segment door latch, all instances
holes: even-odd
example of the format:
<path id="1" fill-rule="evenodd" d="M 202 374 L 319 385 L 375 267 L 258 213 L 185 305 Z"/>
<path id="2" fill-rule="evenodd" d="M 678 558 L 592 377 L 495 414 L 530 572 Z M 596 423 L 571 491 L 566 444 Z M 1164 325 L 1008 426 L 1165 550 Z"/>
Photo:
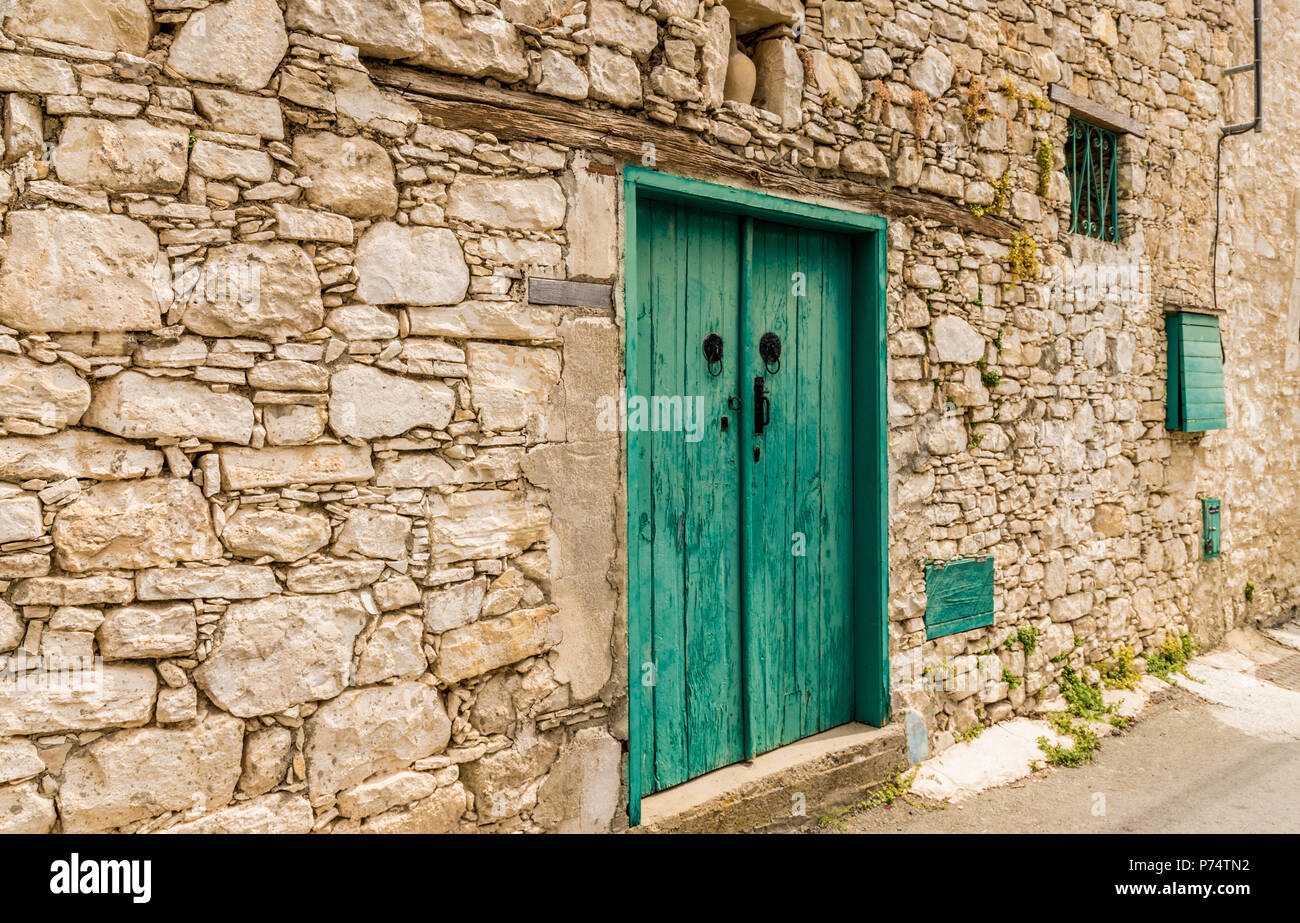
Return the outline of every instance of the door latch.
<path id="1" fill-rule="evenodd" d="M 770 424 L 770 400 L 765 388 L 765 379 L 761 376 L 755 376 L 754 381 L 754 435 L 761 435 L 765 427 Z"/>

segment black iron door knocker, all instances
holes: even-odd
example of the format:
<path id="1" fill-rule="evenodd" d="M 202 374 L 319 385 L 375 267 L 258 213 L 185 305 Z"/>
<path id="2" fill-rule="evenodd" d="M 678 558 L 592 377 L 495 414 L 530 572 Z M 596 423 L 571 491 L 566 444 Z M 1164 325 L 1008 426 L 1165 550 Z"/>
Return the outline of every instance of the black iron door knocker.
<path id="1" fill-rule="evenodd" d="M 769 375 L 777 373 L 780 369 L 780 357 L 782 349 L 782 344 L 779 336 L 772 332 L 767 332 L 761 338 L 759 344 L 759 352 Z"/>
<path id="2" fill-rule="evenodd" d="M 720 376 L 722 370 L 723 340 L 717 333 L 710 333 L 704 340 L 702 346 L 703 352 L 707 362 L 709 374 L 714 377 Z"/>

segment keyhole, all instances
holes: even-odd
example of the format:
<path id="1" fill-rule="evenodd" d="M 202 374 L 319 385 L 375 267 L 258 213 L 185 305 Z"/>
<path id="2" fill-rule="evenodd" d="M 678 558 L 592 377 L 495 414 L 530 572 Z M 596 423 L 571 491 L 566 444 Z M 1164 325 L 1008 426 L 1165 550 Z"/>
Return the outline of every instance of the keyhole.
<path id="1" fill-rule="evenodd" d="M 760 446 L 753 446 L 753 458 L 755 462 L 758 462 L 760 458 Z"/>
<path id="2" fill-rule="evenodd" d="M 726 432 L 729 424 L 728 417 L 724 416 L 721 419 L 721 431 Z"/>

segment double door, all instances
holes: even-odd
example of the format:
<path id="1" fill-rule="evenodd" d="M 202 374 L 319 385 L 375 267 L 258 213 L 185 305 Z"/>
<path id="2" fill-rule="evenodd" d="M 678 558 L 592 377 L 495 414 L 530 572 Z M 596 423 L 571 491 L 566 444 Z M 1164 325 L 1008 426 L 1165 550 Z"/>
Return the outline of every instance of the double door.
<path id="1" fill-rule="evenodd" d="M 632 679 L 650 699 L 640 794 L 647 794 L 854 719 L 851 323 L 852 247 L 843 235 L 705 211 L 676 202 L 644 202 L 636 234 L 637 290 L 629 308 L 638 368 L 630 369 L 626 424 L 629 434 L 629 476 L 643 486 L 630 525 L 629 548 L 643 611 L 649 611 L 652 657 Z"/>

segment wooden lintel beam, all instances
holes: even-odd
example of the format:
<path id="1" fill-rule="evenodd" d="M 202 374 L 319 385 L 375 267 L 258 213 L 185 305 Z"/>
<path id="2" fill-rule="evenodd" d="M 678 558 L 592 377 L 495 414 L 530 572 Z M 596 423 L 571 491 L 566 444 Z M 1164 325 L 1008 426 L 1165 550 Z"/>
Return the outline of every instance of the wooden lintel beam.
<path id="1" fill-rule="evenodd" d="M 1129 134 L 1141 138 L 1146 137 L 1146 130 L 1143 124 L 1125 114 L 1109 109 L 1094 101 L 1078 95 L 1058 84 L 1051 84 L 1049 88 L 1049 99 L 1066 106 L 1085 120 L 1110 130 Z"/>
<path id="2" fill-rule="evenodd" d="M 626 162 L 640 162 L 647 143 L 653 145 L 656 165 L 695 179 L 739 180 L 761 190 L 830 200 L 837 208 L 849 204 L 867 213 L 926 219 L 993 239 L 1010 239 L 1018 228 L 1011 221 L 991 216 L 976 216 L 960 204 L 933 195 L 833 178 L 812 178 L 799 173 L 781 171 L 738 156 L 687 131 L 670 128 L 607 109 L 587 108 L 566 102 L 488 86 L 472 80 L 445 77 L 407 67 L 370 62 L 371 79 L 400 93 L 435 124 L 448 129 L 487 131 L 504 140 L 549 140 L 569 147 L 603 153 Z"/>

